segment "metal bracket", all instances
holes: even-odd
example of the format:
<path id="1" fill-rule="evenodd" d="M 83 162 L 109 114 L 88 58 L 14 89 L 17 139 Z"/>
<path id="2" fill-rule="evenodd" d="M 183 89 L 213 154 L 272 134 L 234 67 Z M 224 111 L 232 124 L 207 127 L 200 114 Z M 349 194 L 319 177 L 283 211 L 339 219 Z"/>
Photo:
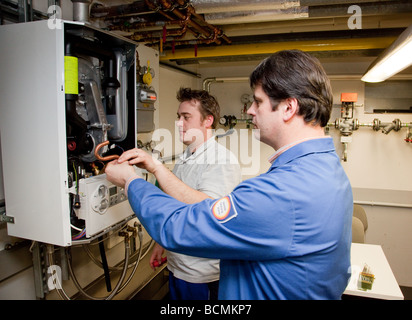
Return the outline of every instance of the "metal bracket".
<path id="1" fill-rule="evenodd" d="M 14 224 L 14 217 L 8 216 L 5 214 L 5 208 L 0 208 L 0 222 L 3 222 L 10 223 Z"/>

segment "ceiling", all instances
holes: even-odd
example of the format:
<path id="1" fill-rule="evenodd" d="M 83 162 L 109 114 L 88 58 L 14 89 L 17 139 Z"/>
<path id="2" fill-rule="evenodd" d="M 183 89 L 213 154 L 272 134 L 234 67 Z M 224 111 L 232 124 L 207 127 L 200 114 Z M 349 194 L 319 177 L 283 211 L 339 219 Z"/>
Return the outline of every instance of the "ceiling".
<path id="1" fill-rule="evenodd" d="M 160 62 L 172 62 L 179 65 L 198 64 L 213 62 L 242 61 L 258 60 L 277 50 L 296 48 L 311 52 L 319 57 L 367 57 L 376 56 L 391 44 L 405 28 L 412 24 L 412 1 L 384 1 L 358 0 L 353 7 L 353 1 L 344 0 L 213 0 L 101 0 L 91 4 L 90 17 L 95 24 L 156 48 L 160 51 Z"/>
<path id="2" fill-rule="evenodd" d="M 258 61 L 276 51 L 284 49 L 299 49 L 310 52 L 322 60 L 335 61 L 362 60 L 371 62 L 399 36 L 412 22 L 412 1 L 407 0 L 264 0 L 72 0 L 48 0 L 48 3 L 72 2 L 74 10 L 80 10 L 82 15 L 97 27 L 112 31 L 159 50 L 161 64 L 194 66 L 205 64 L 231 62 L 237 63 L 242 61 L 246 63 Z M 0 0 L 0 19 L 1 25 L 7 21 L 20 22 L 49 18 L 45 13 L 30 9 L 32 17 L 28 17 L 26 8 L 30 8 L 32 0 L 6 0 Z M 408 68 L 407 73 L 412 75 L 412 68 Z"/>

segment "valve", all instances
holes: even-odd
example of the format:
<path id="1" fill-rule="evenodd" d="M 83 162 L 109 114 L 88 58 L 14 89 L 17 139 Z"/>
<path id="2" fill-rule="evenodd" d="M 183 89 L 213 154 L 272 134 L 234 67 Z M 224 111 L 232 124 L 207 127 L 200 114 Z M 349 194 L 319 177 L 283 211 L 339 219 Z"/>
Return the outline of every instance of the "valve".
<path id="1" fill-rule="evenodd" d="M 224 116 L 219 119 L 219 122 L 221 125 L 228 126 L 231 128 L 232 128 L 236 125 L 237 121 L 236 117 L 231 115 L 226 116 L 225 114 Z"/>
<path id="2" fill-rule="evenodd" d="M 393 130 L 398 131 L 401 129 L 401 121 L 398 119 L 396 119 L 391 122 L 393 123 L 391 123 L 386 126 L 382 128 L 382 133 L 388 134 L 389 132 Z"/>
<path id="3" fill-rule="evenodd" d="M 380 122 L 381 124 L 380 120 L 375 118 L 373 121 L 372 127 L 374 131 L 379 131 L 380 127 Z"/>

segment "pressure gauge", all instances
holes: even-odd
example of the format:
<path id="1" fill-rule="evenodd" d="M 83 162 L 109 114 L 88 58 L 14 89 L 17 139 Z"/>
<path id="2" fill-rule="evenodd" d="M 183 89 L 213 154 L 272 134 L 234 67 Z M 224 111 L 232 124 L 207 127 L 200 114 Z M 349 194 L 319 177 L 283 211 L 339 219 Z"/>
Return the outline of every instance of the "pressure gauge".
<path id="1" fill-rule="evenodd" d="M 250 102 L 250 98 L 249 96 L 251 95 L 247 94 L 243 94 L 241 97 L 241 102 L 244 104 Z"/>

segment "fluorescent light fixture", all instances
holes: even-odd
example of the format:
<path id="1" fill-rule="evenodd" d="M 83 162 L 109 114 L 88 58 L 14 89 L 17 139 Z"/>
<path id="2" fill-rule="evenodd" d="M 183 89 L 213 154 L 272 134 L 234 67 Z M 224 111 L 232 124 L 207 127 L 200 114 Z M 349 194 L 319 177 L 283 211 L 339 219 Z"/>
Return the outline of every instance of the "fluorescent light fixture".
<path id="1" fill-rule="evenodd" d="M 367 82 L 381 82 L 389 78 L 399 72 L 412 65 L 412 25 L 410 25 L 380 56 L 371 64 L 361 80 Z"/>

